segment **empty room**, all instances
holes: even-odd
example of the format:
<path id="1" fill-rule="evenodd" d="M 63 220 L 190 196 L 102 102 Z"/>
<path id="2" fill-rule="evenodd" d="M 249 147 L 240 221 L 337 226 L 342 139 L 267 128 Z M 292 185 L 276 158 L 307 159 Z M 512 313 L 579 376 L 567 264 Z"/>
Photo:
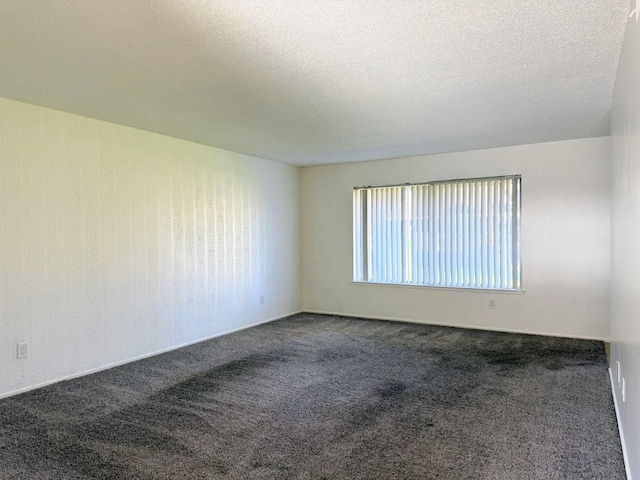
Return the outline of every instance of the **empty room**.
<path id="1" fill-rule="evenodd" d="M 433 2 L 413 0 L 199 0 L 91 1 L 0 0 L 0 479 L 431 479 L 536 480 L 559 479 L 640 480 L 640 120 L 640 0 Z"/>

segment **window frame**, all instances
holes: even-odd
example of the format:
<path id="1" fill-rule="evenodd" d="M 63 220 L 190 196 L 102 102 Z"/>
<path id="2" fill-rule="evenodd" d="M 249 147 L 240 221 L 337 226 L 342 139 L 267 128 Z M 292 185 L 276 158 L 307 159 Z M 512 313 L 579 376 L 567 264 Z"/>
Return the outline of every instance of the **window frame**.
<path id="1" fill-rule="evenodd" d="M 407 183 L 358 187 L 353 188 L 354 193 L 352 197 L 353 206 L 352 227 L 352 268 L 351 283 L 357 285 L 366 285 L 408 288 L 458 290 L 471 291 L 487 293 L 511 293 L 520 294 L 525 293 L 523 281 L 522 238 L 521 218 L 522 214 L 522 174 L 517 174 L 440 180 L 415 183 Z M 372 264 L 371 257 L 371 231 L 367 222 L 369 216 L 365 213 L 357 211 L 362 208 L 362 202 L 358 206 L 355 191 L 388 188 L 399 188 L 402 196 L 400 207 L 390 207 L 397 208 L 406 216 L 401 219 L 401 223 L 405 225 L 400 227 L 403 232 L 401 236 L 402 246 L 402 261 L 398 268 L 404 272 L 408 264 L 406 260 L 407 244 L 413 234 L 405 231 L 406 227 L 405 222 L 411 222 L 410 217 L 406 212 L 412 212 L 411 205 L 406 198 L 406 188 L 418 186 L 423 187 L 435 185 L 449 185 L 476 182 L 502 180 L 506 179 L 515 180 L 513 187 L 513 196 L 510 200 L 513 209 L 509 221 L 513 229 L 513 235 L 517 232 L 511 244 L 511 248 L 517 248 L 517 261 L 510 263 L 512 270 L 510 274 L 514 276 L 513 287 L 497 287 L 473 285 L 446 285 L 430 283 L 417 283 L 413 280 L 405 281 L 403 272 L 401 281 L 384 282 L 365 279 L 369 276 L 366 268 Z M 363 272 L 362 279 L 357 279 L 359 264 L 362 264 Z M 356 222 L 358 218 L 364 223 L 361 229 L 357 228 Z M 357 246 L 359 242 L 362 248 L 362 254 L 358 255 Z M 501 255 L 504 250 L 500 249 Z"/>

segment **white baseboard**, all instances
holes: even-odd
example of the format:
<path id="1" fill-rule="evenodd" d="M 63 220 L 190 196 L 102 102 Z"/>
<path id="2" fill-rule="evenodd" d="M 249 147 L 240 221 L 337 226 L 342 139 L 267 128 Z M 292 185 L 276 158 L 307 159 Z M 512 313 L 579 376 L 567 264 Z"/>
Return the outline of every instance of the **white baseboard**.
<path id="1" fill-rule="evenodd" d="M 56 383 L 88 375 L 119 366 L 175 350 L 233 333 L 288 317 L 303 312 L 301 310 L 271 318 L 216 334 L 203 338 L 173 346 L 131 358 L 83 371 L 50 380 L 16 390 L 0 394 L 0 399 L 5 398 L 23 393 Z"/>
<path id="2" fill-rule="evenodd" d="M 314 313 L 318 314 L 340 316 L 353 318 L 374 319 L 410 323 L 448 327 L 490 331 L 534 335 L 591 340 L 610 342 L 609 338 L 590 336 L 553 333 L 513 329 L 495 328 L 482 326 L 453 323 L 430 322 L 430 321 L 372 315 L 367 315 L 348 313 L 334 312 L 315 310 L 304 309 L 303 313 Z"/>
<path id="3" fill-rule="evenodd" d="M 620 437 L 624 461 L 627 480 L 633 480 L 632 477 L 630 467 L 628 454 L 622 425 L 621 423 L 619 409 L 616 395 L 615 394 L 615 385 L 611 368 L 609 368 L 609 376 L 611 385 L 612 393 L 614 404 L 617 423 Z"/>

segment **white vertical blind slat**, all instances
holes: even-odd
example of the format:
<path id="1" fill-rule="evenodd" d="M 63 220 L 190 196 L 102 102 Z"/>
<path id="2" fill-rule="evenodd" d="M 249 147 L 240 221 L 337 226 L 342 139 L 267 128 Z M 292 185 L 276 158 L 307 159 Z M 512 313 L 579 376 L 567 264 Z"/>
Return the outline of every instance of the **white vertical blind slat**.
<path id="1" fill-rule="evenodd" d="M 508 263 L 507 240 L 507 232 L 508 218 L 507 214 L 508 200 L 508 184 L 510 180 L 505 179 L 500 183 L 502 183 L 500 208 L 501 212 L 501 243 L 500 247 L 501 255 L 501 288 L 508 288 Z"/>
<path id="2" fill-rule="evenodd" d="M 367 242 L 368 246 L 367 251 L 367 258 L 363 260 L 363 273 L 366 268 L 367 277 L 363 277 L 365 281 L 371 281 L 371 271 L 373 260 L 375 256 L 373 237 L 375 231 L 373 228 L 373 204 L 372 193 L 369 189 L 366 193 L 367 199 L 366 206 L 367 210 L 364 214 L 367 218 L 368 225 L 367 231 L 363 231 L 363 235 L 368 236 L 363 241 Z M 361 257 L 363 252 L 358 252 Z M 364 264 L 365 260 L 367 262 L 366 267 Z"/>
<path id="3" fill-rule="evenodd" d="M 476 244 L 476 217 L 475 213 L 476 197 L 476 186 L 475 182 L 469 182 L 469 202 L 468 206 L 469 216 L 469 285 L 476 285 L 476 258 L 475 254 Z"/>
<path id="4" fill-rule="evenodd" d="M 416 246 L 416 251 L 418 255 L 416 262 L 418 271 L 416 281 L 421 284 L 427 283 L 426 275 L 424 267 L 424 263 L 428 250 L 428 238 L 424 236 L 424 230 L 427 223 L 427 217 L 424 208 L 424 201 L 425 187 L 418 187 L 416 191 L 417 195 L 416 203 L 418 207 L 418 214 L 419 218 L 417 235 L 418 243 Z"/>
<path id="5" fill-rule="evenodd" d="M 434 242 L 437 242 L 437 259 L 435 277 L 434 281 L 436 285 L 444 285 L 446 279 L 443 274 L 445 267 L 445 248 L 444 241 L 445 217 L 444 212 L 445 208 L 444 195 L 444 188 L 439 185 L 436 185 L 435 192 L 436 205 L 433 207 L 436 212 L 435 225 L 436 225 Z"/>
<path id="6" fill-rule="evenodd" d="M 474 216 L 475 220 L 476 238 L 475 256 L 476 268 L 476 285 L 481 286 L 483 281 L 482 270 L 482 244 L 483 240 L 482 219 L 482 186 L 479 182 L 476 186 L 475 196 L 476 195 Z"/>
<path id="7" fill-rule="evenodd" d="M 514 257 L 513 240 L 513 229 L 511 225 L 507 225 L 507 260 L 508 278 L 506 284 L 507 288 L 514 288 L 514 276 L 513 267 L 510 265 Z M 514 206 L 512 201 L 513 197 L 513 179 L 509 180 L 507 188 L 507 219 L 513 219 L 513 208 Z"/>
<path id="8" fill-rule="evenodd" d="M 464 219 L 464 263 L 463 267 L 464 275 L 464 286 L 469 286 L 471 282 L 471 269 L 470 254 L 471 246 L 470 213 L 470 202 L 471 198 L 470 187 L 470 182 L 465 182 L 464 187 L 464 197 L 463 201 Z"/>
<path id="9" fill-rule="evenodd" d="M 397 190 L 397 194 L 396 223 L 397 249 L 398 269 L 396 281 L 399 282 L 404 282 L 404 273 L 406 262 L 405 247 L 406 249 L 406 239 L 403 234 L 403 223 L 404 217 L 403 213 L 404 201 L 404 187 Z"/>
<path id="10" fill-rule="evenodd" d="M 453 185 L 446 184 L 444 190 L 446 210 L 445 211 L 445 271 L 446 285 L 452 285 L 453 264 L 452 257 L 454 247 L 452 225 L 454 213 L 452 198 Z"/>
<path id="11" fill-rule="evenodd" d="M 416 234 L 417 238 L 417 242 L 415 247 L 416 255 L 416 269 L 417 267 L 416 279 L 417 283 L 422 284 L 426 283 L 424 276 L 424 258 L 426 255 L 419 256 L 422 251 L 423 253 L 422 246 L 427 242 L 423 234 L 425 222 L 423 198 L 424 187 L 420 186 L 415 188 L 417 195 L 416 202 L 418 214 L 418 225 Z"/>
<path id="12" fill-rule="evenodd" d="M 383 212 L 382 205 L 382 191 L 377 189 L 372 191 L 375 195 L 375 201 L 376 209 L 375 213 L 376 223 L 376 233 L 375 237 L 377 241 L 377 244 L 375 248 L 376 252 L 376 264 L 373 273 L 373 281 L 384 281 L 384 273 L 383 262 L 385 245 L 384 241 L 384 237 L 382 216 Z"/>
<path id="13" fill-rule="evenodd" d="M 457 234 L 456 238 L 457 246 L 457 258 L 456 273 L 457 279 L 456 286 L 464 286 L 465 283 L 464 278 L 465 277 L 464 270 L 464 255 L 465 245 L 464 224 L 463 195 L 464 197 L 464 183 L 457 183 L 456 210 L 456 217 L 457 221 L 456 226 Z"/>
<path id="14" fill-rule="evenodd" d="M 387 200 L 385 203 L 386 207 L 386 219 L 385 223 L 387 238 L 387 251 L 388 249 L 387 258 L 388 263 L 387 266 L 387 276 L 386 281 L 393 283 L 394 281 L 396 263 L 394 258 L 394 247 L 395 239 L 393 233 L 393 212 L 394 208 L 392 190 L 386 187 L 385 192 Z"/>
<path id="15" fill-rule="evenodd" d="M 402 244 L 398 230 L 398 225 L 400 222 L 400 216 L 398 213 L 400 209 L 400 204 L 401 200 L 399 188 L 394 188 L 392 192 L 393 203 L 392 204 L 392 211 L 393 221 L 391 224 L 391 234 L 393 238 L 393 252 L 391 256 L 393 260 L 393 283 L 399 283 L 402 277 L 400 274 L 400 270 L 402 266 L 401 256 L 399 255 Z"/>
<path id="16" fill-rule="evenodd" d="M 480 215 L 481 219 L 481 280 L 480 287 L 488 287 L 488 211 L 487 207 L 488 201 L 488 182 L 481 182 L 481 211 Z"/>
<path id="17" fill-rule="evenodd" d="M 379 281 L 381 277 L 382 266 L 381 265 L 383 252 L 382 243 L 381 216 L 381 201 L 380 192 L 377 190 L 371 190 L 374 197 L 375 213 L 374 211 L 375 225 L 375 233 L 374 238 L 376 242 L 376 246 L 374 248 L 376 253 L 375 258 L 375 264 L 371 276 L 373 281 Z"/>
<path id="18" fill-rule="evenodd" d="M 388 189 L 388 194 L 391 199 L 389 213 L 389 222 L 390 250 L 391 268 L 390 270 L 391 274 L 389 280 L 394 283 L 397 281 L 397 271 L 398 265 L 396 256 L 397 246 L 397 238 L 395 234 L 396 209 L 397 205 L 396 197 L 397 189 Z"/>
<path id="19" fill-rule="evenodd" d="M 408 213 L 408 217 L 411 221 L 411 271 L 407 281 L 410 283 L 412 282 L 416 282 L 418 252 L 416 248 L 418 243 L 418 233 L 417 229 L 418 225 L 418 219 L 417 215 L 411 215 L 411 212 L 417 212 L 417 187 L 412 186 L 410 191 L 411 195 L 411 205 Z"/>
<path id="20" fill-rule="evenodd" d="M 390 241 L 388 219 L 389 219 L 390 199 L 387 199 L 387 189 L 381 189 L 381 225 L 383 233 L 382 236 L 382 251 L 384 252 L 381 263 L 382 269 L 382 276 L 381 281 L 387 282 L 390 281 L 389 268 L 390 270 L 390 247 L 389 245 Z"/>
<path id="21" fill-rule="evenodd" d="M 450 200 L 450 233 L 449 231 L 450 248 L 449 285 L 457 285 L 457 235 L 458 237 L 457 228 L 457 183 L 454 183 L 449 186 L 448 193 Z"/>
<path id="22" fill-rule="evenodd" d="M 427 193 L 425 200 L 427 208 L 424 213 L 428 216 L 428 228 L 424 231 L 428 238 L 428 255 L 425 255 L 425 275 L 428 275 L 427 284 L 437 285 L 437 250 L 438 246 L 437 239 L 437 194 L 435 185 L 430 185 L 426 187 Z"/>
<path id="23" fill-rule="evenodd" d="M 409 214 L 411 203 L 410 187 L 403 187 L 402 192 L 403 196 L 402 209 L 402 234 L 403 243 L 402 247 L 403 263 L 403 277 L 402 279 L 403 283 L 408 283 L 410 278 L 411 270 L 411 254 L 410 249 L 411 243 L 410 238 L 411 240 L 410 216 Z"/>
<path id="24" fill-rule="evenodd" d="M 521 254 L 521 207 L 522 209 L 521 200 L 521 180 L 516 181 L 516 192 L 514 196 L 514 200 L 516 204 L 515 212 L 514 216 L 516 220 L 516 224 L 514 229 L 516 232 L 516 238 L 513 244 L 516 251 L 516 259 L 514 262 L 514 267 L 517 271 L 516 280 L 518 290 L 522 288 L 522 274 L 521 267 L 522 263 Z"/>
<path id="25" fill-rule="evenodd" d="M 400 215 L 399 215 L 401 204 L 401 190 L 398 188 L 393 188 L 393 220 L 392 224 L 393 228 L 394 246 L 393 258 L 394 260 L 394 272 L 393 283 L 399 283 L 402 277 L 401 272 L 402 265 L 401 254 L 401 241 L 399 229 L 400 221 Z"/>
<path id="26" fill-rule="evenodd" d="M 376 257 L 378 253 L 378 243 L 376 237 L 377 233 L 376 228 L 377 223 L 376 220 L 376 214 L 378 210 L 376 207 L 376 193 L 372 190 L 367 190 L 367 206 L 368 210 L 367 215 L 369 219 L 369 236 L 368 240 L 369 244 L 369 281 L 375 281 L 374 273 L 375 271 Z"/>
<path id="27" fill-rule="evenodd" d="M 354 225 L 353 244 L 353 276 L 355 280 L 362 280 L 361 275 L 361 271 L 359 268 L 359 260 L 362 256 L 357 254 L 358 246 L 357 248 L 359 236 L 363 226 L 359 215 L 358 214 L 358 206 L 361 205 L 360 199 L 361 195 L 361 191 L 356 190 L 354 193 L 353 212 L 352 211 Z"/>
<path id="28" fill-rule="evenodd" d="M 376 260 L 372 275 L 373 281 L 382 281 L 383 277 L 384 240 L 383 235 L 384 235 L 382 217 L 382 191 L 375 189 L 371 191 L 374 195 L 375 201 L 375 235 L 376 245 L 375 249 L 376 253 Z"/>
<path id="29" fill-rule="evenodd" d="M 496 251 L 495 247 L 497 238 L 496 233 L 496 185 L 494 181 L 490 181 L 489 184 L 489 259 L 489 288 L 495 288 L 496 284 Z"/>
<path id="30" fill-rule="evenodd" d="M 491 208 L 493 232 L 493 241 L 491 247 L 492 264 L 493 272 L 491 287 L 494 288 L 498 287 L 500 283 L 500 271 L 499 266 L 500 262 L 498 245 L 500 244 L 499 211 L 497 210 L 498 204 L 499 192 L 498 181 L 492 181 L 491 202 Z"/>

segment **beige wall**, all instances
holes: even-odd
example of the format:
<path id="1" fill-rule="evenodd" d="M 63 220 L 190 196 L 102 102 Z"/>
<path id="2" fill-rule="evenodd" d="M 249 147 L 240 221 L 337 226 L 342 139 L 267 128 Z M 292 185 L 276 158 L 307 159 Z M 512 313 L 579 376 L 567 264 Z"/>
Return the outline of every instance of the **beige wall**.
<path id="1" fill-rule="evenodd" d="M 0 396 L 206 338 L 300 310 L 301 287 L 300 246 L 300 174 L 297 168 L 0 98 Z M 16 344 L 27 341 L 30 347 L 30 358 L 16 359 Z"/>
<path id="2" fill-rule="evenodd" d="M 611 352 L 614 393 L 626 456 L 629 479 L 640 479 L 640 250 L 639 246 L 640 232 L 640 24 L 635 14 L 629 21 L 618 72 L 612 108 L 612 147 L 613 167 L 612 200 L 612 347 Z M 625 381 L 625 399 L 622 394 L 622 381 L 618 382 L 618 372 Z"/>
<path id="3" fill-rule="evenodd" d="M 502 330 L 605 339 L 609 337 L 609 244 L 610 238 L 609 137 L 588 139 L 370 162 L 311 167 L 302 169 L 303 215 L 303 306 L 305 310 Z M 378 185 L 522 173 L 522 246 L 524 294 L 475 292 L 414 287 L 361 285 L 352 284 L 352 190 L 354 186 Z M 488 310 L 487 305 L 490 298 L 496 299 L 496 310 Z"/>

